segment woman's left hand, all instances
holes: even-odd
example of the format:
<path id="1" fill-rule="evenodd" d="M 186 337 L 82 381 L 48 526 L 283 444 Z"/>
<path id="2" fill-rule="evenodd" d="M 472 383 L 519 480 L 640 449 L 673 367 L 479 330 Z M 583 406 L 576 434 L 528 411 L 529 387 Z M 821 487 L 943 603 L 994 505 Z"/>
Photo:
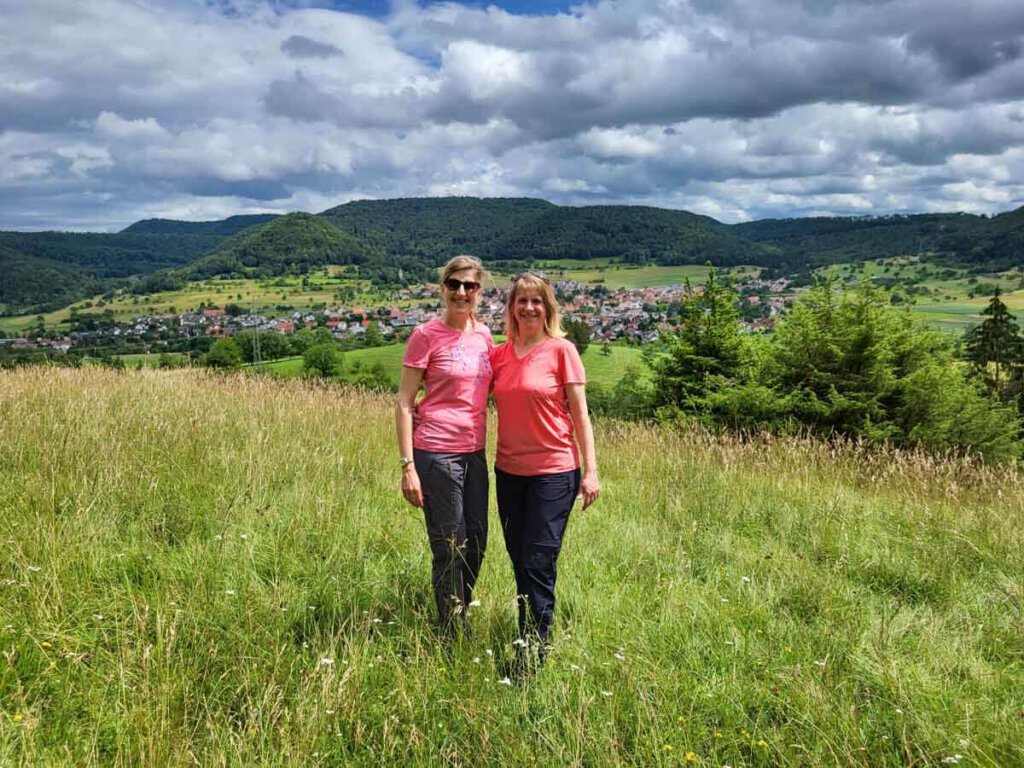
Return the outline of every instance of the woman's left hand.
<path id="1" fill-rule="evenodd" d="M 582 478 L 580 492 L 583 499 L 583 503 L 582 510 L 585 510 L 599 497 L 601 488 L 599 479 L 596 473 L 586 473 Z"/>

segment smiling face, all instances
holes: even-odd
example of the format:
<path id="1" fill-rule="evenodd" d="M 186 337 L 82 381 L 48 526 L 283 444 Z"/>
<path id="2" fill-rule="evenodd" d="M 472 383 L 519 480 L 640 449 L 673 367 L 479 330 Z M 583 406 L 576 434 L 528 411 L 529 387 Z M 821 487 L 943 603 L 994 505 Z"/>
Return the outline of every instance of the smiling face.
<path id="1" fill-rule="evenodd" d="M 544 300 L 539 291 L 531 289 L 517 291 L 513 306 L 513 315 L 518 325 L 521 335 L 531 336 L 537 333 L 546 333 L 545 323 L 547 314 Z"/>
<path id="2" fill-rule="evenodd" d="M 475 308 L 479 293 L 479 290 L 467 292 L 464 285 L 459 285 L 456 290 L 452 290 L 442 282 L 441 289 L 445 304 L 446 313 L 452 316 L 467 315 Z M 467 268 L 452 273 L 448 279 L 462 283 L 479 283 L 479 277 L 476 270 Z"/>

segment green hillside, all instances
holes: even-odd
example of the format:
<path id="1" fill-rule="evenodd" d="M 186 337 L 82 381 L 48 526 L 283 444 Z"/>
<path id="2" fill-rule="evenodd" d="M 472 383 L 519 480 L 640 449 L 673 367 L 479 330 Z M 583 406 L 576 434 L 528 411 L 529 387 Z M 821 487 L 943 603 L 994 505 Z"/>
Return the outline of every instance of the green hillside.
<path id="1" fill-rule="evenodd" d="M 177 273 L 189 280 L 205 279 L 213 276 L 262 277 L 286 274 L 300 274 L 325 265 L 359 265 L 383 256 L 324 218 L 304 213 L 294 213 L 279 217 L 267 223 L 246 230 L 224 243 L 212 253 L 194 262 Z"/>
<path id="2" fill-rule="evenodd" d="M 218 235 L 204 234 L 173 235 L 142 233 L 120 233 L 116 234 L 49 232 L 30 233 L 0 232 L 0 304 L 5 305 L 6 315 L 45 312 L 119 284 L 127 283 L 128 278 L 146 275 L 156 271 L 185 264 L 214 249 L 224 238 Z"/>
<path id="3" fill-rule="evenodd" d="M 709 260 L 722 264 L 753 263 L 750 259 L 768 258 L 773 249 L 745 242 L 716 220 L 687 212 L 637 206 L 599 206 L 579 207 L 557 206 L 542 200 L 528 199 L 425 198 L 378 201 L 358 201 L 324 211 L 321 215 L 393 255 L 417 259 L 435 265 L 458 253 L 469 252 L 488 260 L 589 259 L 613 258 L 629 262 L 653 262 L 661 264 L 703 263 Z"/>
<path id="4" fill-rule="evenodd" d="M 772 257 L 773 249 L 746 241 L 732 233 L 729 227 L 711 218 L 687 212 L 636 206 L 591 206 L 578 208 L 560 207 L 548 211 L 492 243 L 485 255 L 499 259 L 522 259 L 524 254 L 536 259 L 597 259 L 610 258 L 633 263 L 651 262 L 663 265 L 700 264 L 710 261 L 718 265 L 759 264 Z"/>
<path id="5" fill-rule="evenodd" d="M 221 221 L 187 222 L 159 219 L 139 221 L 117 234 L 44 232 L 32 233 L 0 232 L 0 312 L 9 315 L 48 312 L 112 287 L 123 287 L 138 295 L 182 288 L 185 281 L 214 277 L 294 274 L 326 264 L 358 265 L 362 276 L 382 286 L 433 280 L 435 267 L 457 253 L 477 254 L 498 270 L 512 270 L 537 261 L 613 262 L 652 265 L 751 264 L 781 275 L 829 264 L 919 254 L 941 263 L 979 271 L 1003 269 L 1024 262 L 1024 208 L 993 217 L 956 214 L 766 220 L 730 226 L 689 212 L 638 206 L 558 206 L 543 200 L 520 198 L 414 198 L 346 203 L 318 214 L 234 216 Z"/>
<path id="6" fill-rule="evenodd" d="M 413 198 L 373 201 L 355 201 L 325 211 L 319 214 L 360 239 L 393 256 L 423 261 L 435 264 L 460 253 L 469 253 L 483 257 L 489 256 L 488 245 L 557 206 L 543 200 L 523 198 L 451 198 Z"/>
<path id="7" fill-rule="evenodd" d="M 733 439 L 696 431 L 597 421 L 595 432 L 603 495 L 591 509 L 573 509 L 559 566 L 552 651 L 545 669 L 517 685 L 506 677 L 515 635 L 515 588 L 493 502 L 488 546 L 471 613 L 472 639 L 443 646 L 431 629 L 430 554 L 421 513 L 400 498 L 393 399 L 329 385 L 192 371 L 111 371 L 91 368 L 0 371 L 0 505 L 5 545 L 0 602 L 0 764 L 52 766 L 602 766 L 993 766 L 1024 766 L 1021 575 L 1024 571 L 1024 478 L 1017 469 L 790 437 Z"/>
<path id="8" fill-rule="evenodd" d="M 136 222 L 122 231 L 124 233 L 174 234 L 208 234 L 226 237 L 234 235 L 250 227 L 266 223 L 276 218 L 278 214 L 256 214 L 254 215 L 236 215 L 223 220 L 193 222 L 163 219 L 149 219 Z"/>
<path id="9" fill-rule="evenodd" d="M 942 251 L 955 247 L 954 238 L 973 238 L 988 224 L 986 218 L 967 214 L 929 214 L 925 215 L 870 217 L 824 217 L 757 221 L 735 225 L 733 229 L 738 236 L 774 247 L 780 255 L 775 267 L 783 269 L 797 267 L 803 264 L 816 265 L 892 257 Z"/>

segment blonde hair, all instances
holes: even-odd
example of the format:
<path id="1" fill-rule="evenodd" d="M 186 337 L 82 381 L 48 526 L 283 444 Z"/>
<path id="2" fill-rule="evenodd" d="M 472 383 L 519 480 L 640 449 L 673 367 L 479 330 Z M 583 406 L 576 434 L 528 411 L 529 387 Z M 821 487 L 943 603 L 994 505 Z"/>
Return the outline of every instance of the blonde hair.
<path id="1" fill-rule="evenodd" d="M 527 291 L 533 291 L 539 294 L 545 307 L 545 332 L 548 337 L 563 338 L 566 334 L 562 328 L 561 314 L 558 306 L 553 288 L 547 280 L 535 274 L 527 272 L 514 277 L 507 297 L 505 311 L 505 319 L 506 333 L 509 340 L 515 341 L 519 333 L 518 321 L 514 318 L 514 306 L 519 293 Z"/>
<path id="2" fill-rule="evenodd" d="M 491 277 L 479 259 L 470 255 L 462 254 L 451 258 L 440 270 L 440 286 L 446 290 L 445 283 L 454 273 L 466 270 L 472 270 L 476 281 L 481 284 L 481 288 L 475 294 L 470 312 L 470 316 L 474 324 L 478 323 L 477 310 L 483 290 L 483 282 Z"/>

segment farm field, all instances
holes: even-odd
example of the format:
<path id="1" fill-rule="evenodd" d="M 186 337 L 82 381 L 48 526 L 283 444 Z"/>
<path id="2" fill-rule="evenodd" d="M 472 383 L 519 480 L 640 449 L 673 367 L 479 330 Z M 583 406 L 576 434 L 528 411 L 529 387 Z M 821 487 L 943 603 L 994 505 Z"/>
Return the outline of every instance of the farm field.
<path id="1" fill-rule="evenodd" d="M 642 364 L 642 354 L 639 347 L 612 346 L 610 355 L 602 355 L 600 345 L 591 343 L 582 357 L 590 382 L 612 388 L 623 375 L 627 366 Z M 352 350 L 344 352 L 344 369 L 342 378 L 349 378 L 378 364 L 382 365 L 389 379 L 397 386 L 401 373 L 404 344 L 393 344 L 374 348 Z M 303 365 L 301 357 L 293 357 L 264 363 L 263 369 L 276 376 L 285 377 L 301 376 Z M 496 337 L 496 341 L 502 341 L 502 337 Z"/>
<path id="2" fill-rule="evenodd" d="M 1014 469 L 786 439 L 740 441 L 698 433 L 598 421 L 595 427 L 604 494 L 591 510 L 573 512 L 560 564 L 554 650 L 546 668 L 520 685 L 503 681 L 514 632 L 514 594 L 495 511 L 469 641 L 442 648 L 429 627 L 429 556 L 421 515 L 400 500 L 392 432 L 392 400 L 331 385 L 185 370 L 167 372 L 32 368 L 0 373 L 0 508 L 4 556 L 0 564 L 0 765 L 107 765 L 516 765 L 903 766 L 1024 764 L 1024 582 L 1024 478 Z"/>
<path id="3" fill-rule="evenodd" d="M 141 297 L 118 295 L 99 306 L 102 297 L 94 297 L 89 308 L 82 302 L 43 315 L 45 324 L 51 327 L 67 321 L 74 306 L 83 314 L 113 311 L 116 320 L 126 320 L 145 314 L 191 311 L 201 305 L 222 307 L 229 303 L 235 303 L 247 310 L 279 312 L 278 307 L 305 308 L 316 305 L 332 306 L 341 303 L 336 297 L 340 292 L 348 305 L 368 301 L 380 303 L 379 295 L 367 291 L 366 284 L 345 275 L 341 266 L 309 275 L 305 286 L 302 277 L 278 277 L 266 279 L 216 279 L 191 283 L 180 290 L 160 292 Z M 11 317 L 0 317 L 0 331 L 14 332 L 36 324 L 36 315 Z"/>

